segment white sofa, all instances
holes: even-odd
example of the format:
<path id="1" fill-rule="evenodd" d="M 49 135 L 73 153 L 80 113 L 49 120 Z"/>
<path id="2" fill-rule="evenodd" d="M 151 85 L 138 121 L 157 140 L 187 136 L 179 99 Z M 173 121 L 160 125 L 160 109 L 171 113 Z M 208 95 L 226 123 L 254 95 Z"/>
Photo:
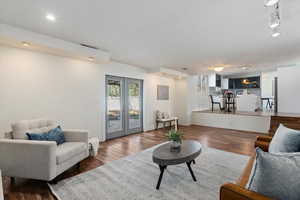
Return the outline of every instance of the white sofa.
<path id="1" fill-rule="evenodd" d="M 50 120 L 36 119 L 38 120 L 25 120 L 12 124 L 12 132 L 6 134 L 5 139 L 0 139 L 0 168 L 4 176 L 50 181 L 63 172 L 88 157 L 89 153 L 88 146 L 88 131 L 78 130 L 63 130 L 64 135 L 66 142 L 58 146 L 56 142 L 48 141 L 36 141 L 28 140 L 26 134 L 27 132 L 32 133 L 44 133 L 58 126 L 56 123 Z"/>

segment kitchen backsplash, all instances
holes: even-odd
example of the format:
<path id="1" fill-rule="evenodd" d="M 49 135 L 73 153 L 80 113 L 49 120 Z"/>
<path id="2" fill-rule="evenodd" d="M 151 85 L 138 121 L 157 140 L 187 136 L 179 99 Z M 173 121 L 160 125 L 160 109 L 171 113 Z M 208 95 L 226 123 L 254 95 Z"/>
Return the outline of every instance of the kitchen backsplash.
<path id="1" fill-rule="evenodd" d="M 261 89 L 259 88 L 240 89 L 230 89 L 226 90 L 214 87 L 210 87 L 209 90 L 209 94 L 215 96 L 216 96 L 224 94 L 225 91 L 231 91 L 235 93 L 237 95 L 242 95 L 245 89 L 246 90 L 247 90 L 248 95 L 249 94 L 253 94 L 259 96 L 261 96 Z"/>

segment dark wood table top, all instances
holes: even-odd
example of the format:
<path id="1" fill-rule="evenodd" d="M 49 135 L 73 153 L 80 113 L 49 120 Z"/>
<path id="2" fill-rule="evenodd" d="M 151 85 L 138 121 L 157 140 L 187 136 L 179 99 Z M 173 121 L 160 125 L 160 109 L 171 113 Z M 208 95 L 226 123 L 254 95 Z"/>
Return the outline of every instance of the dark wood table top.
<path id="1" fill-rule="evenodd" d="M 171 142 L 169 142 L 158 147 L 153 151 L 153 162 L 159 165 L 165 166 L 168 165 L 175 165 L 191 161 L 193 160 L 201 154 L 202 148 L 201 144 L 199 142 L 192 140 L 184 140 L 183 142 L 182 140 L 181 148 L 179 152 L 171 152 L 170 150 L 171 146 Z"/>

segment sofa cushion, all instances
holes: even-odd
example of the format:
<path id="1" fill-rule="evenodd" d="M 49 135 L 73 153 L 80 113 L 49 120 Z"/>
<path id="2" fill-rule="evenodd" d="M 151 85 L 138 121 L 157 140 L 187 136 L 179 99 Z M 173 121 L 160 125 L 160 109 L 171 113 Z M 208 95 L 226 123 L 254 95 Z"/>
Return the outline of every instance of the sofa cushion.
<path id="1" fill-rule="evenodd" d="M 57 127 L 45 133 L 39 133 L 41 134 L 33 133 L 26 133 L 27 137 L 28 135 L 29 140 L 47 141 L 54 141 L 58 144 L 57 145 L 63 144 L 65 142 L 65 138 L 62 130 L 60 126 Z"/>
<path id="2" fill-rule="evenodd" d="M 265 152 L 258 148 L 256 150 L 256 159 L 252 169 L 251 175 L 247 184 L 246 188 L 250 190 L 275 199 L 282 200 L 299 200 L 300 194 L 300 153 L 289 153 L 273 154 Z"/>
<path id="3" fill-rule="evenodd" d="M 85 143 L 81 142 L 65 142 L 57 147 L 56 155 L 56 159 L 57 165 L 58 165 L 85 151 L 87 151 L 87 146 Z"/>
<path id="4" fill-rule="evenodd" d="M 36 119 L 34 120 L 24 120 L 14 123 L 11 125 L 12 129 L 12 133 L 13 139 L 28 139 L 26 133 L 45 133 L 52 129 L 56 128 L 59 125 L 53 121 L 49 120 L 41 119 Z"/>
<path id="5" fill-rule="evenodd" d="M 278 153 L 295 152 L 299 152 L 300 150 L 300 131 L 295 130 L 288 128 L 281 124 L 280 125 L 275 134 L 270 144 L 269 148 L 269 152 L 272 153 Z"/>

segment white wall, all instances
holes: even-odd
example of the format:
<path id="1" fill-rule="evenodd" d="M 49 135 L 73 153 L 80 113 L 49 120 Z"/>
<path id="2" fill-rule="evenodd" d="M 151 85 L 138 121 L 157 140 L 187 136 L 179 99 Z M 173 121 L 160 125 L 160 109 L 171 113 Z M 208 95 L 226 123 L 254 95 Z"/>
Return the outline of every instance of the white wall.
<path id="1" fill-rule="evenodd" d="M 175 83 L 175 98 L 176 96 L 175 104 L 174 113 L 175 111 L 175 116 L 179 118 L 179 124 L 182 125 L 190 125 L 191 117 L 191 113 L 189 107 L 189 96 L 188 81 L 185 79 L 180 79 L 182 80 L 177 80 Z"/>
<path id="2" fill-rule="evenodd" d="M 105 122 L 105 74 L 141 79 L 144 79 L 144 130 L 154 129 L 154 118 L 153 114 L 156 109 L 169 112 L 172 116 L 174 111 L 174 93 L 175 81 L 171 79 L 160 77 L 146 73 L 143 69 L 115 62 L 100 65 L 87 62 L 40 53 L 19 49 L 4 46 L 0 46 L 0 132 L 9 131 L 11 122 L 26 119 L 30 119 L 43 117 L 51 119 L 57 120 L 66 128 L 71 128 L 88 129 L 92 135 L 104 140 Z M 170 101 L 156 101 L 156 88 L 157 84 L 169 85 L 170 89 Z"/>
<path id="3" fill-rule="evenodd" d="M 278 112 L 295 113 L 300 113 L 300 104 L 299 106 L 300 98 L 300 65 L 293 67 L 278 68 Z"/>
<path id="4" fill-rule="evenodd" d="M 274 90 L 273 92 L 274 84 L 274 78 L 277 77 L 277 71 L 271 71 L 269 72 L 262 72 L 261 75 L 261 96 L 264 97 L 273 97 L 274 95 Z"/>
<path id="5" fill-rule="evenodd" d="M 261 97 L 274 97 L 275 93 L 275 82 L 274 80 L 276 76 L 277 78 L 277 71 L 271 71 L 269 72 L 262 72 L 261 75 Z M 267 103 L 267 101 L 263 101 L 263 107 L 265 110 Z"/>
<path id="6" fill-rule="evenodd" d="M 155 75 L 147 75 L 144 81 L 145 81 L 144 88 L 145 95 L 144 102 L 144 115 L 146 120 L 144 120 L 144 129 L 147 130 L 151 130 L 155 128 L 155 112 L 158 110 L 162 112 L 167 112 L 170 116 L 174 116 L 174 112 L 175 92 L 175 80 L 173 79 L 168 78 Z M 169 86 L 169 100 L 157 100 L 157 85 L 165 85 Z"/>
<path id="7" fill-rule="evenodd" d="M 175 115 L 180 118 L 179 119 L 179 124 L 182 125 L 190 125 L 192 122 L 192 112 L 194 111 L 205 110 L 209 108 L 209 103 L 208 94 L 201 93 L 198 89 L 198 76 L 189 76 L 185 79 L 177 80 L 175 83 Z"/>
<path id="8" fill-rule="evenodd" d="M 189 109 L 191 111 L 196 111 L 209 109 L 210 107 L 209 99 L 208 94 L 201 94 L 199 90 L 198 89 L 198 76 L 189 76 L 187 80 L 188 81 L 188 85 Z"/>

